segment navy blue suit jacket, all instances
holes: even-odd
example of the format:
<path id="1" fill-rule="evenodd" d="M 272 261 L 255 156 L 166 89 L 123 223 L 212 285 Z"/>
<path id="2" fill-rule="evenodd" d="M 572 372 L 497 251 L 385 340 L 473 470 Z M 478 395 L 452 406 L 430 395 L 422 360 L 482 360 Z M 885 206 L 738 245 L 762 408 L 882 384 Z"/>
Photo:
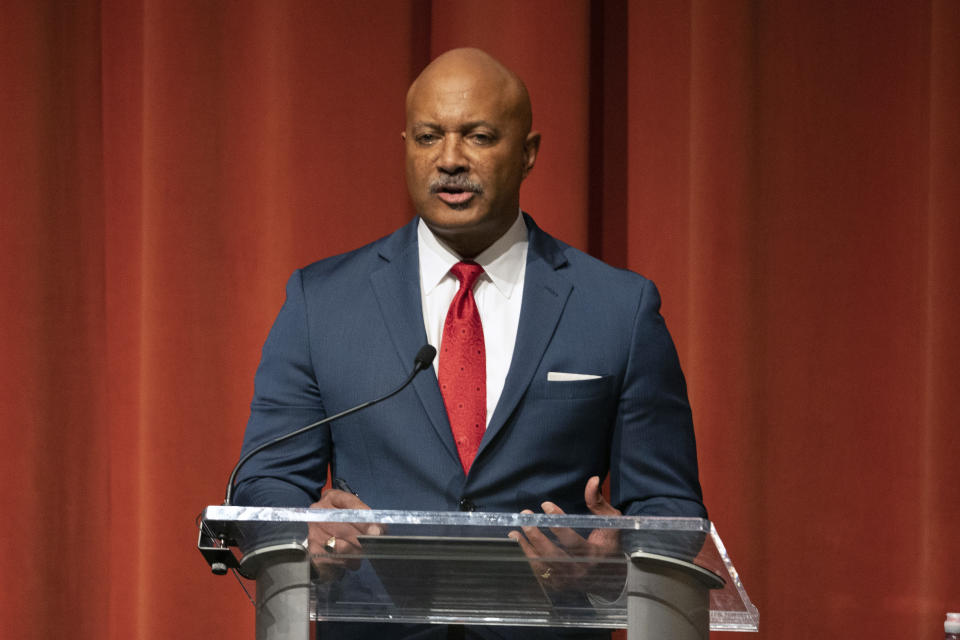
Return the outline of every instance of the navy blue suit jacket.
<path id="1" fill-rule="evenodd" d="M 466 503 L 485 511 L 515 512 L 551 500 L 569 513 L 586 513 L 582 490 L 590 475 L 611 476 L 611 502 L 626 514 L 704 516 L 690 409 L 676 351 L 659 311 L 660 297 L 652 282 L 632 272 L 615 269 L 547 235 L 525 216 L 530 241 L 516 346 L 502 394 L 468 475 L 462 470 L 433 368 L 421 373 L 410 387 L 388 401 L 256 455 L 240 473 L 234 503 L 251 505 L 306 506 L 319 499 L 329 464 L 335 477 L 342 477 L 374 509 L 456 510 Z M 287 285 L 287 298 L 263 348 L 243 450 L 387 392 L 401 382 L 412 368 L 413 357 L 426 341 L 420 296 L 416 218 L 397 232 L 352 252 L 323 260 L 295 272 Z M 596 375 L 600 378 L 572 381 L 547 381 L 549 371 Z"/>

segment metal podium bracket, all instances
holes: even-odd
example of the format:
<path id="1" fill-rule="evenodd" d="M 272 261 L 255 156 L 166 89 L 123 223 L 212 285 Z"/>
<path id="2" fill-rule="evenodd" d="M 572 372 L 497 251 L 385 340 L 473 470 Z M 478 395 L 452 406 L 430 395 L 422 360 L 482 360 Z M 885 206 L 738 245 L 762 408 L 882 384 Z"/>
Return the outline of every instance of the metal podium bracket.
<path id="1" fill-rule="evenodd" d="M 228 535 L 225 528 L 219 531 L 215 531 L 212 525 L 198 517 L 198 549 L 210 566 L 213 573 L 217 575 L 224 575 L 231 569 L 240 569 L 240 563 L 230 545 L 237 544 Z"/>

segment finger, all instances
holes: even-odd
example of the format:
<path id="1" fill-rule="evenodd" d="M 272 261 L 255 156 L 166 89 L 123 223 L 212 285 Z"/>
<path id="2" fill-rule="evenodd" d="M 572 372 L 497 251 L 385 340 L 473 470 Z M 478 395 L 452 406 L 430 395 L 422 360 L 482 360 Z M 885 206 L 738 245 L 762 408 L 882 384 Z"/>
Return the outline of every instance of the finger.
<path id="1" fill-rule="evenodd" d="M 521 532 L 514 530 L 507 534 L 509 538 L 516 540 L 521 548 L 528 557 L 536 557 L 535 550 L 529 542 Z"/>
<path id="2" fill-rule="evenodd" d="M 545 557 L 562 557 L 567 555 L 564 551 L 550 540 L 538 527 L 532 526 L 525 526 L 521 528 L 524 535 L 531 546 L 533 551 L 536 556 Z M 531 514 L 534 512 L 526 510 L 521 513 Z"/>
<path id="3" fill-rule="evenodd" d="M 341 575 L 344 569 L 357 569 L 360 565 L 359 547 L 357 547 L 348 539 L 331 536 L 324 537 L 319 531 L 311 531 L 311 537 L 309 543 L 310 559 L 319 579 L 327 580 L 334 579 Z"/>
<path id="4" fill-rule="evenodd" d="M 309 530 L 309 536 L 311 543 L 315 542 L 324 553 L 357 553 L 362 549 L 357 537 L 365 534 L 370 535 L 368 525 L 361 523 L 349 523 L 324 522 L 320 523 L 310 523 Z"/>
<path id="5" fill-rule="evenodd" d="M 595 515 L 602 516 L 617 516 L 622 515 L 620 511 L 613 507 L 606 499 L 603 495 L 600 489 L 600 480 L 599 476 L 593 476 L 587 480 L 584 492 L 584 497 L 587 508 Z"/>
<path id="6" fill-rule="evenodd" d="M 330 539 L 336 540 L 335 536 L 330 536 L 323 532 L 311 527 L 308 539 L 308 551 L 311 559 L 314 564 L 328 564 L 332 563 L 339 566 L 342 565 L 342 561 L 333 558 L 333 551 L 325 544 Z"/>
<path id="7" fill-rule="evenodd" d="M 570 528 L 566 528 L 552 527 L 550 530 L 564 549 L 571 550 L 576 554 L 585 544 L 585 539 Z M 559 506 L 549 501 L 542 503 L 541 508 L 545 514 L 556 515 L 564 515 L 565 513 Z"/>
<path id="8" fill-rule="evenodd" d="M 354 525 L 346 523 L 311 523 L 309 530 L 309 544 L 311 553 L 357 553 L 360 549 L 360 545 L 356 537 L 363 533 Z"/>
<path id="9" fill-rule="evenodd" d="M 520 531 L 512 531 L 507 536 L 517 541 L 522 550 L 529 560 L 531 571 L 537 576 L 543 577 L 549 566 L 543 562 L 538 561 L 539 555 L 536 549 Z"/>

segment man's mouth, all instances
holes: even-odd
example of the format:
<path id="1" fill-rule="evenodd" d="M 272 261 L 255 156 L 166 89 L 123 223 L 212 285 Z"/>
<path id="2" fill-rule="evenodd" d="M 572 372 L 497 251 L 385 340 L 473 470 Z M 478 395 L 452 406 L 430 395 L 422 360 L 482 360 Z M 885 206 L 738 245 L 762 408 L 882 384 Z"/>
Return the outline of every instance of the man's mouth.
<path id="1" fill-rule="evenodd" d="M 466 203 L 474 196 L 474 192 L 470 191 L 453 189 L 442 189 L 437 192 L 437 196 L 444 202 L 449 205 L 462 205 Z"/>
<path id="2" fill-rule="evenodd" d="M 460 209 L 467 207 L 475 195 L 482 193 L 482 187 L 478 184 L 470 180 L 460 177 L 456 177 L 433 181 L 430 186 L 430 192 L 435 195 L 450 208 Z"/>

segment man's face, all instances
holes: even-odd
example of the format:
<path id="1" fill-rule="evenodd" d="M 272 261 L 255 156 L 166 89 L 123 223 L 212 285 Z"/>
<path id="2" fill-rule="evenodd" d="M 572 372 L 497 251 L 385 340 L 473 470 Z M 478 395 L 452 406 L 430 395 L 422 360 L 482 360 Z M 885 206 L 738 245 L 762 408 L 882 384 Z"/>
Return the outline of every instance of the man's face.
<path id="1" fill-rule="evenodd" d="M 404 133 L 408 189 L 417 212 L 431 229 L 464 257 L 473 257 L 502 235 L 518 215 L 520 185 L 534 165 L 539 141 L 539 134 L 528 134 L 529 116 L 524 118 L 523 103 L 518 101 L 517 92 L 494 74 L 452 70 L 421 78 L 408 98 L 406 127 Z"/>

